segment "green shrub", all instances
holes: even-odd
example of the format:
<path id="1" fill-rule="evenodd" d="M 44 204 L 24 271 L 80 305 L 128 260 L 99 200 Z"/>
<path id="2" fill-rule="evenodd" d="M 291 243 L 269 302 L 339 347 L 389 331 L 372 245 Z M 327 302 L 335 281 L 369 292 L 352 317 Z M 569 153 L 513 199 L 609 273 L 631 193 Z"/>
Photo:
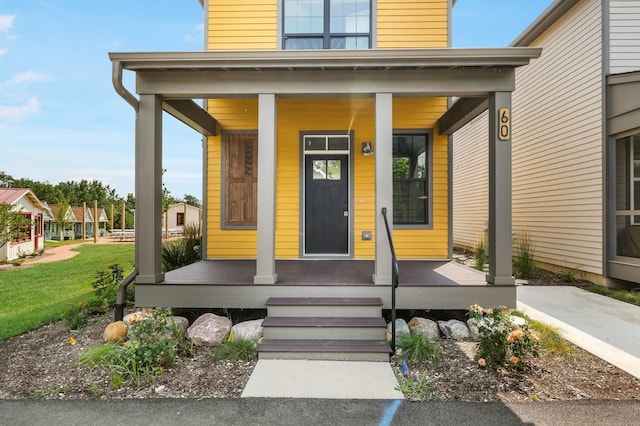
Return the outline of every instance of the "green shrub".
<path id="1" fill-rule="evenodd" d="M 514 260 L 515 271 L 518 278 L 531 278 L 535 276 L 538 271 L 538 268 L 534 260 L 533 244 L 531 240 L 529 232 L 522 232 L 519 237 L 516 237 L 516 256 Z"/>
<path id="2" fill-rule="evenodd" d="M 105 313 L 115 305 L 118 286 L 123 279 L 123 269 L 117 264 L 113 264 L 108 267 L 110 271 L 98 271 L 92 284 L 94 290 L 94 294 L 89 300 L 89 308 L 92 313 Z"/>
<path id="3" fill-rule="evenodd" d="M 223 342 L 216 351 L 213 357 L 213 361 L 252 361 L 257 360 L 257 342 L 253 340 L 239 339 L 233 339 L 235 340 Z"/>
<path id="4" fill-rule="evenodd" d="M 401 350 L 403 358 L 409 361 L 422 362 L 437 362 L 441 360 L 442 356 L 438 348 L 432 343 L 422 334 L 401 334 L 397 336 L 397 347 Z"/>
<path id="5" fill-rule="evenodd" d="M 198 225 L 185 225 L 182 239 L 164 241 L 162 249 L 163 269 L 165 272 L 179 268 L 199 261 L 201 257 L 200 254 L 201 231 Z"/>
<path id="6" fill-rule="evenodd" d="M 475 269 L 482 271 L 484 270 L 484 266 L 487 261 L 487 252 L 484 240 L 480 240 L 475 247 L 474 256 L 474 265 Z"/>
<path id="7" fill-rule="evenodd" d="M 102 365 L 112 370 L 112 378 L 119 376 L 139 384 L 143 381 L 150 380 L 163 372 L 165 367 L 173 365 L 180 348 L 180 338 L 175 331 L 176 327 L 167 328 L 166 321 L 171 314 L 170 310 L 155 310 L 152 315 L 146 315 L 137 320 L 131 321 L 128 325 L 128 341 L 121 345 L 117 344 L 109 344 L 89 350 L 79 357 L 79 362 L 91 366 Z"/>
<path id="8" fill-rule="evenodd" d="M 87 303 L 81 302 L 73 303 L 75 302 L 67 302 L 68 309 L 63 315 L 63 320 L 66 325 L 72 330 L 82 330 L 87 324 L 87 320 L 89 307 Z"/>
<path id="9" fill-rule="evenodd" d="M 528 356 L 538 357 L 539 339 L 538 335 L 529 329 L 526 324 L 520 327 L 512 326 L 510 316 L 510 311 L 502 307 L 491 309 L 484 309 L 477 305 L 472 305 L 469 309 L 469 318 L 477 318 L 479 331 L 477 360 L 480 366 L 486 366 L 491 368 L 504 367 L 508 369 L 522 369 Z"/>

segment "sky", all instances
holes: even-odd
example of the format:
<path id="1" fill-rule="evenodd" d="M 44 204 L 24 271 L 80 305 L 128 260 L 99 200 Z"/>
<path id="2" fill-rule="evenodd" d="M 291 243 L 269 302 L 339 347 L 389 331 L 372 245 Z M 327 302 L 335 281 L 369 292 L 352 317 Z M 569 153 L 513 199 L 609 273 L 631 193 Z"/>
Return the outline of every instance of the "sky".
<path id="1" fill-rule="evenodd" d="M 108 1 L 52 0 L 0 0 L 0 170 L 11 176 L 56 184 L 62 181 L 99 180 L 114 189 L 122 197 L 134 192 L 134 141 L 135 111 L 113 90 L 108 52 L 176 51 L 203 50 L 203 12 L 198 0 L 112 0 Z M 553 0 L 457 0 L 453 13 L 453 47 L 507 47 Z M 163 180 L 171 195 L 181 199 L 186 193 L 202 199 L 201 135 L 166 114 L 163 119 Z M 134 93 L 133 75 L 125 71 L 124 86 Z"/>

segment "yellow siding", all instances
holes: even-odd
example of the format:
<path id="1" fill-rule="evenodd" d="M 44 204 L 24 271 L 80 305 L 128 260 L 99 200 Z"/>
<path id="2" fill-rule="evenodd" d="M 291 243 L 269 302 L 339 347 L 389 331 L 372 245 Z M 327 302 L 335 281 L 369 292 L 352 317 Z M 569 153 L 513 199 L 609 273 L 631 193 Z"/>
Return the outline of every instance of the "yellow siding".
<path id="1" fill-rule="evenodd" d="M 208 50 L 273 50 L 277 48 L 277 9 L 277 0 L 223 0 L 221 1 L 210 1 L 208 9 L 207 44 Z"/>
<path id="2" fill-rule="evenodd" d="M 377 0 L 377 48 L 439 48 L 448 47 L 448 0 Z"/>
<path id="3" fill-rule="evenodd" d="M 438 135 L 436 124 L 438 119 L 446 109 L 446 98 L 428 99 L 421 99 L 395 98 L 393 105 L 393 129 L 428 129 L 433 128 L 433 181 L 432 186 L 433 192 L 430 199 L 433 203 L 433 229 L 395 229 L 393 235 L 396 251 L 399 258 L 410 259 L 442 259 L 448 257 L 448 232 L 449 226 L 448 201 L 448 137 Z"/>
<path id="4" fill-rule="evenodd" d="M 361 234 L 364 230 L 375 231 L 375 157 L 359 155 L 359 143 L 365 140 L 375 140 L 374 103 L 372 99 L 326 99 L 305 100 L 283 99 L 278 101 L 277 165 L 276 176 L 276 258 L 298 258 L 300 251 L 300 131 L 354 131 L 353 174 L 354 223 L 353 236 L 355 258 L 375 258 L 375 237 L 370 241 L 362 241 Z M 448 225 L 447 137 L 437 136 L 436 121 L 446 107 L 446 99 L 394 99 L 394 129 L 434 129 L 433 162 L 433 229 L 418 230 L 398 229 L 393 232 L 399 258 L 446 258 L 448 254 Z M 207 258 L 253 258 L 256 252 L 256 230 L 225 230 L 220 227 L 221 173 L 220 137 L 210 137 L 208 144 L 208 200 L 207 223 L 208 235 Z M 219 121 L 224 130 L 251 130 L 257 128 L 257 102 L 253 100 L 210 101 L 209 110 Z"/>

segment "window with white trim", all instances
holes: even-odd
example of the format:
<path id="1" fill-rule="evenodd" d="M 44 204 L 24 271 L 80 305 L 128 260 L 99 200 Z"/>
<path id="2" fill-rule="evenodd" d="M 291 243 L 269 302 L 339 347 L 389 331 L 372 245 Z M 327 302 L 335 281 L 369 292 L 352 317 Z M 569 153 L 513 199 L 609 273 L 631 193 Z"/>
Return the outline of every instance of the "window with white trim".
<path id="1" fill-rule="evenodd" d="M 283 50 L 340 49 L 369 49 L 371 45 L 371 0 L 283 0 Z"/>

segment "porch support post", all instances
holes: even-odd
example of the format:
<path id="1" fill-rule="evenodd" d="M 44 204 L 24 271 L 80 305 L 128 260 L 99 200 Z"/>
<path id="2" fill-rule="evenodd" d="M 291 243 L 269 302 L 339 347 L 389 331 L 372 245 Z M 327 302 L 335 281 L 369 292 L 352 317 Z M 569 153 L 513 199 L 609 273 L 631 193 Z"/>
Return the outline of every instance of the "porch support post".
<path id="1" fill-rule="evenodd" d="M 136 198 L 135 221 L 135 239 L 136 259 L 138 271 L 136 282 L 141 283 L 156 283 L 164 280 L 164 274 L 162 270 L 162 238 L 161 234 L 162 218 L 162 97 L 158 95 L 141 95 L 136 125 L 135 173 L 135 194 Z"/>
<path id="2" fill-rule="evenodd" d="M 277 282 L 277 275 L 275 271 L 275 215 L 276 155 L 276 100 L 274 94 L 259 94 L 258 99 L 258 173 L 257 242 L 256 274 L 254 278 L 254 284 L 273 284 Z"/>
<path id="3" fill-rule="evenodd" d="M 392 280 L 392 260 L 390 248 L 385 228 L 384 219 L 381 213 L 381 208 L 386 207 L 388 220 L 391 228 L 393 223 L 393 197 L 392 174 L 392 137 L 393 133 L 392 126 L 392 111 L 393 101 L 391 93 L 377 93 L 375 109 L 375 171 L 376 216 L 375 239 L 376 244 L 375 253 L 375 272 L 373 276 L 373 284 L 390 285 Z"/>
<path id="4" fill-rule="evenodd" d="M 512 183 L 511 179 L 512 175 L 511 164 L 512 159 L 511 132 L 511 92 L 494 92 L 489 97 L 489 225 L 488 229 L 489 261 L 489 272 L 486 278 L 488 283 L 499 285 L 515 285 L 515 280 L 512 273 Z"/>

